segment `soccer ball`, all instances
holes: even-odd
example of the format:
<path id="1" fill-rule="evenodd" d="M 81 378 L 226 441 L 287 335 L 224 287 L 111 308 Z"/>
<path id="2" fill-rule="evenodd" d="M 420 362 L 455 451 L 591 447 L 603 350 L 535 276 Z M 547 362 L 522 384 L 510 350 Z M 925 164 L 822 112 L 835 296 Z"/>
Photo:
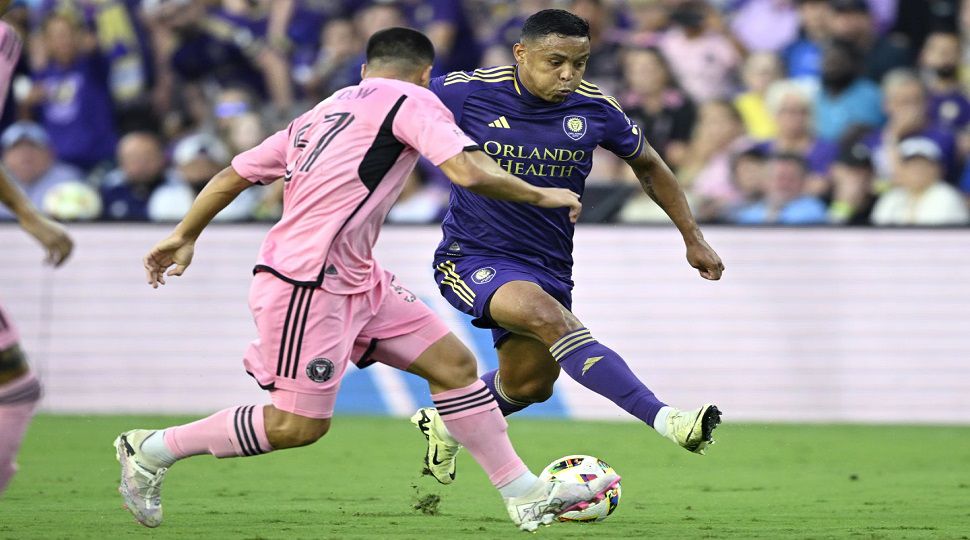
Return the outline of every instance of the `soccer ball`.
<path id="1" fill-rule="evenodd" d="M 604 461 L 595 457 L 586 455 L 570 455 L 555 460 L 542 470 L 540 476 L 541 480 L 577 483 L 583 483 L 606 474 L 615 474 L 615 470 Z M 613 489 L 609 490 L 603 500 L 580 511 L 573 511 L 565 513 L 557 518 L 561 521 L 584 522 L 603 521 L 617 508 L 621 495 L 621 487 L 618 483 Z"/>

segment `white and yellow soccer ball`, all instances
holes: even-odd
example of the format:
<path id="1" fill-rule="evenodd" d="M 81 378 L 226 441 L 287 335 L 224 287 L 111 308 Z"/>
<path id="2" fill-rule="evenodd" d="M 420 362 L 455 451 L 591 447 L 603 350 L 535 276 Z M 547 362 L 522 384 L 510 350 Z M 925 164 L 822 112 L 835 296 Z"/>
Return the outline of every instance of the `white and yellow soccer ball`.
<path id="1" fill-rule="evenodd" d="M 603 460 L 589 455 L 571 455 L 558 458 L 544 468 L 540 475 L 541 480 L 575 483 L 583 483 L 607 474 L 615 474 L 615 470 Z M 607 492 L 603 500 L 580 511 L 568 512 L 557 518 L 561 521 L 584 522 L 603 521 L 614 512 L 618 505 L 621 497 L 621 487 L 618 483 L 614 488 Z"/>

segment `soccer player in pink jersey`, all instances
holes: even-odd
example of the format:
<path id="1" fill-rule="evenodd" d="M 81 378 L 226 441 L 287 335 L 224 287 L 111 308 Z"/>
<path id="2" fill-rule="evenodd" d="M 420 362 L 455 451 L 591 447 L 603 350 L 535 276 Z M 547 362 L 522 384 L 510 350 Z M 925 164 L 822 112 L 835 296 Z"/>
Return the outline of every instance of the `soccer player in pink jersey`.
<path id="1" fill-rule="evenodd" d="M 270 230 L 261 248 L 249 299 L 259 336 L 243 357 L 246 370 L 270 394 L 272 405 L 231 407 L 196 422 L 157 431 L 138 429 L 123 433 L 114 441 L 121 468 L 120 491 L 129 510 L 143 526 L 158 527 L 162 519 L 160 488 L 167 469 L 179 459 L 203 453 L 221 457 L 249 456 L 311 444 L 328 432 L 338 389 L 348 361 L 361 365 L 379 361 L 426 378 L 445 425 L 484 469 L 505 500 L 510 517 L 523 530 L 534 530 L 562 513 L 600 499 L 620 478 L 613 475 L 576 485 L 540 481 L 517 456 L 506 434 L 506 423 L 493 397 L 476 375 L 476 359 L 435 314 L 373 259 L 372 250 L 384 219 L 421 154 L 458 184 L 487 196 L 552 208 L 569 208 L 574 221 L 581 209 L 577 194 L 565 189 L 535 187 L 505 172 L 455 125 L 453 116 L 427 88 L 434 52 L 431 42 L 419 32 L 399 27 L 378 32 L 369 40 L 361 84 L 340 90 L 250 151 L 242 153 L 210 181 L 173 234 L 156 245 L 144 259 L 148 282 L 155 288 L 169 276 L 181 276 L 192 259 L 196 239 L 213 216 L 253 183 L 285 182 L 283 218 Z"/>
<path id="2" fill-rule="evenodd" d="M 0 496 L 16 471 L 15 457 L 41 394 L 41 383 L 30 370 L 23 352 L 18 343 L 19 337 L 10 317 L 0 305 Z M 71 253 L 73 244 L 64 228 L 43 216 L 0 168 L 0 204 L 6 205 L 17 218 L 21 226 L 47 250 L 47 262 L 55 266 L 61 265 Z M 0 20 L 0 104 L 5 102 L 11 73 L 21 51 L 21 42 L 15 30 Z M 0 1 L 0 15 L 8 3 Z"/>

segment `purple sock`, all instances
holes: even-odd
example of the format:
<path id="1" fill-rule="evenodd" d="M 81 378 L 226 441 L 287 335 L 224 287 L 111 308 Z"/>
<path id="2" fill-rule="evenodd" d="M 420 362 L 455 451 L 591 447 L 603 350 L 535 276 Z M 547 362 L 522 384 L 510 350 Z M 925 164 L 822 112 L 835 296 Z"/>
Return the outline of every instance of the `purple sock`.
<path id="1" fill-rule="evenodd" d="M 568 375 L 587 388 L 609 399 L 634 416 L 651 426 L 659 410 L 666 404 L 658 400 L 654 394 L 638 379 L 619 355 L 593 338 L 588 329 L 584 328 L 566 334 L 549 349 L 553 356 Z"/>
<path id="2" fill-rule="evenodd" d="M 504 417 L 524 409 L 531 404 L 528 403 L 511 400 L 504 392 L 501 387 L 499 374 L 499 370 L 495 369 L 482 375 L 481 379 L 494 397 Z"/>

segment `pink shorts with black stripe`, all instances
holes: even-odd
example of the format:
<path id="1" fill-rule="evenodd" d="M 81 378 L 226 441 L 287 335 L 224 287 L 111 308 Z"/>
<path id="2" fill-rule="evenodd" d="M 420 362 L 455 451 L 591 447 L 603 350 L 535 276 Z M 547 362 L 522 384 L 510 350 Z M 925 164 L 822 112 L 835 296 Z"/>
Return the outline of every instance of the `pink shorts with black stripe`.
<path id="1" fill-rule="evenodd" d="M 449 333 L 448 327 L 419 299 L 409 291 L 396 283 L 394 276 L 386 272 L 378 285 L 363 293 L 344 295 L 330 293 L 320 288 L 292 284 L 266 272 L 255 274 L 248 301 L 260 336 L 248 346 L 244 359 L 246 370 L 264 388 L 270 390 L 275 408 L 310 418 L 331 418 L 341 379 L 349 361 L 362 368 L 377 361 L 405 371 L 431 345 Z"/>

